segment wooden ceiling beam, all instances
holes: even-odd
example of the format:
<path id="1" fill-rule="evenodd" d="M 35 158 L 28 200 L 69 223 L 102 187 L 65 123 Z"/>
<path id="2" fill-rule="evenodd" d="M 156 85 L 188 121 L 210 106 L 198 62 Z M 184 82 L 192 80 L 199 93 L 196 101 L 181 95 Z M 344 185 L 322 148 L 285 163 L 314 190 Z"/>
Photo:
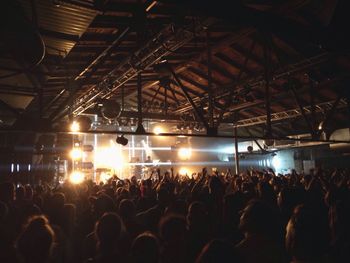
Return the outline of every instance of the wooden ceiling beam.
<path id="1" fill-rule="evenodd" d="M 247 49 L 243 47 L 236 43 L 234 43 L 229 46 L 234 49 L 236 52 L 240 53 L 245 57 L 249 58 L 249 60 L 253 61 L 259 65 L 263 67 L 264 66 L 264 62 L 263 59 L 251 52 Z"/>
<path id="2" fill-rule="evenodd" d="M 194 80 L 193 79 L 186 76 L 182 74 L 178 74 L 178 77 L 182 80 L 188 83 L 201 90 L 205 92 L 208 92 L 208 87 L 205 85 L 199 83 Z"/>
<path id="3" fill-rule="evenodd" d="M 233 59 L 224 54 L 219 52 L 219 53 L 216 54 L 216 57 L 220 59 L 222 61 L 231 66 L 237 68 L 235 69 L 241 70 L 247 74 L 247 75 L 251 75 L 255 73 L 247 67 L 239 63 Z"/>

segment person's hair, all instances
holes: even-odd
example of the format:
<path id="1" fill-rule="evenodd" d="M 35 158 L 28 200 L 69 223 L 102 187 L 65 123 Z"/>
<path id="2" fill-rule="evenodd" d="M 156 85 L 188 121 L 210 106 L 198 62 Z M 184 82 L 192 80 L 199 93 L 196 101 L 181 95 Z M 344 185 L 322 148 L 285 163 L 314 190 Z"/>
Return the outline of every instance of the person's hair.
<path id="1" fill-rule="evenodd" d="M 184 217 L 179 215 L 169 215 L 162 218 L 159 225 L 159 230 L 161 239 L 165 242 L 175 242 L 181 240 L 185 234 L 186 230 L 186 221 Z"/>
<path id="2" fill-rule="evenodd" d="M 58 192 L 54 194 L 51 199 L 51 205 L 55 208 L 63 209 L 65 203 L 65 199 L 66 199 L 64 194 L 60 192 Z"/>
<path id="3" fill-rule="evenodd" d="M 196 201 L 191 203 L 188 209 L 187 218 L 186 216 L 188 226 L 196 226 L 203 227 L 203 223 L 205 223 L 207 218 L 207 211 L 205 205 L 201 202 Z"/>
<path id="4" fill-rule="evenodd" d="M 145 232 L 136 237 L 132 245 L 131 250 L 131 262 L 134 263 L 139 263 L 143 262 L 156 263 L 159 261 L 159 242 L 156 236 L 154 235 L 150 232 Z"/>
<path id="5" fill-rule="evenodd" d="M 22 186 L 20 186 L 16 188 L 16 200 L 23 200 L 25 196 L 25 188 Z"/>
<path id="6" fill-rule="evenodd" d="M 256 200 L 251 200 L 247 205 L 244 210 L 240 220 L 240 226 L 239 224 L 240 229 L 244 232 L 263 235 L 267 237 L 276 238 L 278 237 L 281 225 L 280 223 L 278 211 L 271 206 L 267 203 L 262 201 Z"/>
<path id="7" fill-rule="evenodd" d="M 313 208 L 303 205 L 298 205 L 294 210 L 293 214 L 290 219 L 287 226 L 285 240 L 286 244 L 286 248 L 288 252 L 291 256 L 297 260 L 312 260 L 316 259 L 320 257 L 326 252 L 328 244 L 328 227 L 326 221 L 319 217 L 319 213 Z"/>
<path id="8" fill-rule="evenodd" d="M 257 186 L 258 194 L 259 198 L 262 200 L 271 204 L 275 204 L 276 202 L 276 195 L 273 188 L 269 183 L 264 181 L 265 182 L 259 182 Z"/>
<path id="9" fill-rule="evenodd" d="M 215 239 L 211 241 L 206 245 L 204 247 L 198 256 L 195 262 L 198 263 L 214 263 L 218 262 L 222 263 L 227 262 L 238 262 L 238 257 L 234 250 L 234 246 L 228 242 L 222 240 L 216 239 Z"/>
<path id="10" fill-rule="evenodd" d="M 113 249 L 120 237 L 122 228 L 122 222 L 119 216 L 115 213 L 108 212 L 110 213 L 108 213 L 103 214 L 103 215 L 97 222 L 95 226 L 95 234 L 97 241 L 97 247 L 100 251 L 109 250 Z"/>
<path id="11" fill-rule="evenodd" d="M 23 231 L 20 235 L 17 241 L 17 246 L 19 254 L 23 257 L 25 262 L 45 262 L 49 258 L 53 244 L 55 235 L 49 223 L 48 219 L 45 216 L 41 215 L 39 216 L 35 216 L 29 219 L 29 220 Z"/>
<path id="12" fill-rule="evenodd" d="M 209 180 L 209 189 L 210 193 L 219 194 L 217 193 L 222 193 L 224 191 L 224 187 L 222 183 L 219 178 L 215 176 L 211 176 Z"/>
<path id="13" fill-rule="evenodd" d="M 33 189 L 31 185 L 27 184 L 25 186 L 25 199 L 32 200 L 34 192 L 33 193 Z"/>
<path id="14" fill-rule="evenodd" d="M 119 207 L 119 213 L 121 217 L 125 220 L 125 219 L 129 219 L 134 217 L 136 213 L 136 209 L 135 205 L 132 201 L 127 199 L 124 199 L 120 202 Z"/>
<path id="15" fill-rule="evenodd" d="M 99 193 L 97 197 L 94 201 L 94 208 L 95 212 L 98 217 L 102 216 L 105 213 L 115 211 L 115 205 L 114 201 L 111 197 L 104 193 Z"/>
<path id="16" fill-rule="evenodd" d="M 164 205 L 164 206 L 168 204 L 169 202 L 170 194 L 168 190 L 164 187 L 160 187 L 157 191 L 157 197 L 159 204 Z"/>

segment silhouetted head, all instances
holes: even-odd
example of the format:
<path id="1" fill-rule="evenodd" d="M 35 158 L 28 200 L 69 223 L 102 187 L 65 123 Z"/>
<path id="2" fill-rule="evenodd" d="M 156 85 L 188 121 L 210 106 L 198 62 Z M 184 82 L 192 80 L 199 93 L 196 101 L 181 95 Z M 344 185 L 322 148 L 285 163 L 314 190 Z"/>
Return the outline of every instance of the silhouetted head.
<path id="1" fill-rule="evenodd" d="M 19 253 L 23 258 L 25 262 L 35 262 L 37 263 L 46 262 L 50 255 L 52 247 L 54 240 L 54 233 L 46 217 L 44 216 L 36 216 L 29 219 L 28 224 L 24 228 L 23 232 L 21 233 L 17 242 L 17 245 Z"/>
<path id="2" fill-rule="evenodd" d="M 119 213 L 123 220 L 126 220 L 134 218 L 136 214 L 136 209 L 135 205 L 132 201 L 127 199 L 124 199 L 120 202 L 119 207 Z"/>
<path id="3" fill-rule="evenodd" d="M 93 209 L 95 213 L 96 216 L 99 217 L 103 215 L 103 214 L 107 212 L 111 212 L 115 210 L 115 204 L 112 198 L 106 194 L 102 193 L 101 195 L 100 193 L 96 199 L 94 199 L 93 205 Z"/>
<path id="4" fill-rule="evenodd" d="M 188 224 L 189 228 L 198 227 L 202 227 L 205 225 L 207 217 L 207 212 L 206 208 L 204 204 L 200 202 L 194 202 L 192 203 L 191 203 L 188 209 L 187 218 L 187 226 Z"/>
<path id="5" fill-rule="evenodd" d="M 33 189 L 31 185 L 27 184 L 26 186 L 25 184 L 25 199 L 30 200 L 34 199 L 33 198 Z"/>
<path id="6" fill-rule="evenodd" d="M 114 248 L 116 244 L 120 237 L 121 233 L 122 226 L 122 222 L 119 216 L 115 213 L 105 213 L 97 222 L 95 226 L 95 235 L 97 239 L 98 243 L 97 245 L 100 250 L 101 251 L 110 250 Z"/>
<path id="7" fill-rule="evenodd" d="M 277 211 L 271 206 L 267 203 L 262 201 L 252 200 L 247 205 L 244 209 L 242 214 L 240 220 L 239 228 L 246 234 L 251 234 L 260 235 L 266 237 L 276 237 L 277 234 L 279 234 L 279 229 L 280 225 L 279 218 Z"/>
<path id="8" fill-rule="evenodd" d="M 157 198 L 160 205 L 164 206 L 164 207 L 168 205 L 170 199 L 170 195 L 168 189 L 164 187 L 161 187 L 157 192 Z"/>
<path id="9" fill-rule="evenodd" d="M 209 182 L 209 193 L 214 195 L 217 196 L 222 196 L 224 193 L 224 187 L 222 183 L 219 178 L 215 176 L 211 176 Z"/>
<path id="10" fill-rule="evenodd" d="M 258 194 L 260 199 L 265 201 L 273 205 L 276 204 L 276 195 L 274 192 L 273 188 L 269 183 L 265 182 L 259 182 L 258 185 Z"/>
<path id="11" fill-rule="evenodd" d="M 23 200 L 25 196 L 25 188 L 22 186 L 20 186 L 16 188 L 16 200 Z"/>
<path id="12" fill-rule="evenodd" d="M 214 263 L 218 262 L 222 263 L 229 262 L 240 262 L 238 261 L 237 260 L 237 256 L 234 250 L 234 246 L 231 243 L 221 240 L 216 239 L 211 241 L 203 248 L 201 252 L 197 258 L 196 263 Z"/>
<path id="13" fill-rule="evenodd" d="M 134 263 L 141 263 L 145 262 L 150 263 L 158 263 L 159 261 L 159 244 L 158 240 L 155 235 L 149 232 L 145 232 L 145 233 L 139 235 L 134 241 L 131 248 L 131 262 Z"/>
<path id="14" fill-rule="evenodd" d="M 50 208 L 57 209 L 63 209 L 65 202 L 65 195 L 62 193 L 56 193 L 52 196 L 51 201 L 51 203 L 52 207 Z"/>
<path id="15" fill-rule="evenodd" d="M 163 241 L 168 244 L 177 244 L 175 243 L 181 244 L 184 242 L 186 233 L 186 222 L 184 217 L 176 215 L 168 215 L 170 216 L 163 217 L 160 222 L 159 227 L 160 236 Z"/>
<path id="16" fill-rule="evenodd" d="M 286 244 L 286 248 L 291 257 L 296 260 L 317 260 L 326 252 L 328 243 L 328 227 L 326 222 L 319 217 L 319 213 L 312 208 L 304 205 L 300 205 L 295 208 L 293 213 L 288 223 L 286 230 L 286 235 L 285 240 Z"/>
<path id="17" fill-rule="evenodd" d="M 187 205 L 185 201 L 183 200 L 179 200 L 179 199 L 169 203 L 171 204 L 167 207 L 166 212 L 168 214 L 176 214 L 184 216 L 186 216 L 187 212 Z"/>
<path id="18" fill-rule="evenodd" d="M 280 209 L 292 213 L 293 210 L 296 205 L 303 203 L 304 196 L 304 192 L 302 189 L 288 188 L 283 188 L 278 195 L 277 202 Z"/>

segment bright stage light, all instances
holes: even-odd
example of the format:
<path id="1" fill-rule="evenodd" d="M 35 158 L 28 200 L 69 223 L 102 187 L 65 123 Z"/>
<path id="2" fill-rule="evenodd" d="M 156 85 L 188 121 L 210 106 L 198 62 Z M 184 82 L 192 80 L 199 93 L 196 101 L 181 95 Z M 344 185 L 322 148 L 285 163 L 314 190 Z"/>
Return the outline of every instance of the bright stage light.
<path id="1" fill-rule="evenodd" d="M 73 121 L 70 127 L 70 130 L 73 132 L 79 132 L 80 128 L 80 124 L 76 121 Z"/>
<path id="2" fill-rule="evenodd" d="M 281 160 L 277 155 L 273 157 L 272 160 L 272 164 L 275 169 L 278 170 L 281 168 Z"/>
<path id="3" fill-rule="evenodd" d="M 141 142 L 143 146 L 143 148 L 145 151 L 147 156 L 151 156 L 152 151 L 151 150 L 148 144 L 143 140 Z"/>
<path id="4" fill-rule="evenodd" d="M 182 176 L 190 175 L 188 174 L 190 173 L 188 169 L 184 167 L 182 167 L 181 169 L 180 167 L 179 174 Z"/>
<path id="5" fill-rule="evenodd" d="M 228 154 L 233 154 L 235 151 L 234 146 L 227 146 L 221 149 L 220 150 L 221 153 Z"/>
<path id="6" fill-rule="evenodd" d="M 108 168 L 120 171 L 123 167 L 124 162 L 122 154 L 120 150 L 116 145 L 112 145 L 109 147 L 100 147 L 96 148 L 94 155 L 94 163 L 96 168 Z"/>
<path id="7" fill-rule="evenodd" d="M 73 148 L 71 152 L 70 151 L 70 155 L 73 160 L 77 160 L 81 159 L 83 155 L 83 151 L 81 149 L 77 148 Z"/>
<path id="8" fill-rule="evenodd" d="M 163 128 L 159 126 L 156 126 L 153 130 L 153 132 L 157 135 L 158 135 L 165 132 Z"/>
<path id="9" fill-rule="evenodd" d="M 73 173 L 71 174 L 69 179 L 71 183 L 75 184 L 79 184 L 83 182 L 84 180 L 84 175 L 83 173 L 78 171 L 73 171 L 75 172 L 71 172 Z"/>
<path id="10" fill-rule="evenodd" d="M 178 156 L 183 160 L 190 159 L 190 158 L 192 154 L 192 149 L 190 148 L 180 148 L 178 152 Z"/>
<path id="11" fill-rule="evenodd" d="M 100 181 L 103 181 L 101 182 L 105 183 L 113 176 L 107 173 L 102 172 L 100 175 Z"/>

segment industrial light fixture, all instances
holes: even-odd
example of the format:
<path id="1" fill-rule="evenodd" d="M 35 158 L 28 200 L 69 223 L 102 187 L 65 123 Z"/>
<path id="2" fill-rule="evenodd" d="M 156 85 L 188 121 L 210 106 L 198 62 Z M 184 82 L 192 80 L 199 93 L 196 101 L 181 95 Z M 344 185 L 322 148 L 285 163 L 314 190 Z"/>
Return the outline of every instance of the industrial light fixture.
<path id="1" fill-rule="evenodd" d="M 152 1 L 146 8 L 146 12 L 149 12 L 157 3 L 157 1 Z"/>
<path id="2" fill-rule="evenodd" d="M 179 158 L 182 160 L 187 160 L 191 158 L 192 153 L 192 149 L 189 147 L 184 148 L 186 147 L 182 148 L 179 148 L 178 153 Z"/>
<path id="3" fill-rule="evenodd" d="M 253 151 L 253 146 L 249 145 L 247 148 L 248 153 L 252 153 Z"/>
<path id="4" fill-rule="evenodd" d="M 126 146 L 128 143 L 128 139 L 123 136 L 125 135 L 122 135 L 116 138 L 116 143 L 121 145 Z"/>
<path id="5" fill-rule="evenodd" d="M 56 7 L 60 7 L 61 3 L 61 1 L 57 0 L 52 0 L 52 4 Z"/>
<path id="6" fill-rule="evenodd" d="M 82 158 L 83 156 L 83 151 L 79 148 L 73 148 L 70 153 L 70 157 L 74 160 L 78 160 Z"/>
<path id="7" fill-rule="evenodd" d="M 92 122 L 90 118 L 86 116 L 80 116 L 74 120 L 73 121 L 70 126 L 70 128 L 71 132 L 72 132 L 87 131 L 91 128 L 92 124 Z"/>
<path id="8" fill-rule="evenodd" d="M 73 132 L 79 132 L 80 128 L 80 124 L 76 121 L 73 121 L 70 127 L 70 130 Z"/>
<path id="9" fill-rule="evenodd" d="M 70 182 L 74 184 L 79 184 L 83 182 L 84 181 L 84 177 L 85 177 L 83 173 L 79 171 L 73 171 L 69 178 Z"/>
<path id="10" fill-rule="evenodd" d="M 159 126 L 156 126 L 153 130 L 153 132 L 157 135 L 158 135 L 165 132 L 163 128 Z"/>
<path id="11" fill-rule="evenodd" d="M 324 123 L 325 122 L 321 121 L 318 126 L 318 130 L 321 131 L 323 128 Z"/>

